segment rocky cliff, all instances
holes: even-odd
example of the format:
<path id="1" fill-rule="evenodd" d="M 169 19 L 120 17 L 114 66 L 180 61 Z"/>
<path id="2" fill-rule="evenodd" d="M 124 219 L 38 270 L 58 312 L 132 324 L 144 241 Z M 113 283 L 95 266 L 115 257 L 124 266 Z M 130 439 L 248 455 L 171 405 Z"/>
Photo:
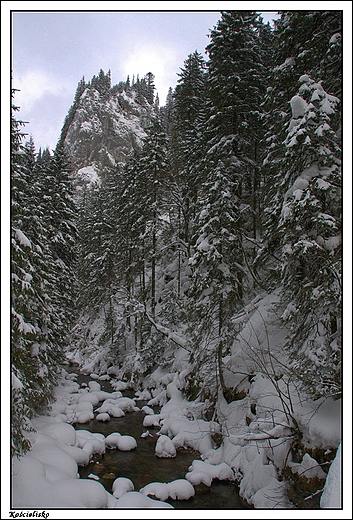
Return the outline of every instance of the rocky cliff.
<path id="1" fill-rule="evenodd" d="M 149 124 L 155 108 L 135 89 L 131 88 L 114 87 L 103 93 L 88 84 L 75 100 L 64 123 L 61 139 L 72 163 L 74 171 L 77 177 L 90 182 L 104 176 L 104 169 L 123 165 L 127 157 L 132 151 L 140 146 L 142 138 L 146 135 L 144 130 Z"/>

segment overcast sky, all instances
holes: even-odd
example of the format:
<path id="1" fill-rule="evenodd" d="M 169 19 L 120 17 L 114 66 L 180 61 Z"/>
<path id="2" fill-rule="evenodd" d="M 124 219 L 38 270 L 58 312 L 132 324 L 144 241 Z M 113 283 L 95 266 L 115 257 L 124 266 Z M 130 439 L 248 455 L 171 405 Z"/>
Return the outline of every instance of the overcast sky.
<path id="1" fill-rule="evenodd" d="M 26 132 L 32 135 L 37 149 L 47 147 L 53 149 L 57 142 L 64 119 L 72 103 L 78 82 L 84 76 L 87 82 L 102 69 L 106 72 L 111 69 L 112 85 L 138 74 L 142 77 L 148 72 L 153 72 L 161 106 L 165 103 L 168 88 L 176 86 L 180 69 L 188 55 L 196 50 L 206 56 L 204 52 L 209 40 L 208 35 L 221 16 L 219 11 L 150 12 L 136 11 L 123 12 L 47 11 L 33 11 L 44 5 L 49 8 L 52 4 L 69 4 L 66 2 L 12 2 L 12 56 L 13 86 L 21 91 L 15 95 L 15 104 L 21 108 L 17 118 L 30 122 L 26 126 Z M 69 2 L 70 8 L 81 8 L 86 2 Z M 117 2 L 107 2 L 115 7 L 128 4 Z M 191 6 L 191 2 L 179 2 L 180 7 L 187 5 Z M 211 4 L 197 2 L 198 7 Z M 169 2 L 153 2 L 161 6 Z M 32 12 L 19 11 L 32 8 Z M 94 2 L 95 6 L 106 4 Z M 263 15 L 271 18 L 274 14 Z M 143 3 L 135 2 L 135 6 Z"/>

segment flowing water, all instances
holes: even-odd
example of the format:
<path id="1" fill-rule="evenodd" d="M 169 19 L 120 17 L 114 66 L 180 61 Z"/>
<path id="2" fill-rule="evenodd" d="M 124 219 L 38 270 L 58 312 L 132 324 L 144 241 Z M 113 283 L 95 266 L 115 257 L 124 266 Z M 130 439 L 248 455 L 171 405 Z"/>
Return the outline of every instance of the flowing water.
<path id="1" fill-rule="evenodd" d="M 80 467 L 79 472 L 81 478 L 87 478 L 90 473 L 99 477 L 99 482 L 111 493 L 114 480 L 118 477 L 127 477 L 134 483 L 135 491 L 139 490 L 150 482 L 170 482 L 174 480 L 184 478 L 193 460 L 201 459 L 199 454 L 190 450 L 178 449 L 176 458 L 160 458 L 155 455 L 155 446 L 159 429 L 148 428 L 151 435 L 142 439 L 140 435 L 147 430 L 143 426 L 144 412 L 126 412 L 125 417 L 115 418 L 111 417 L 110 422 L 101 422 L 94 419 L 85 424 L 76 424 L 75 428 L 89 431 L 93 433 L 100 433 L 106 436 L 114 432 L 118 432 L 123 435 L 129 435 L 135 438 L 137 443 L 137 449 L 125 452 L 114 449 L 107 449 L 104 455 L 94 455 L 93 460 L 88 466 Z M 176 509 L 250 509 L 251 507 L 239 497 L 238 488 L 234 483 L 215 480 L 210 488 L 199 486 L 196 490 L 195 496 L 188 500 L 166 500 Z M 77 378 L 78 384 L 87 383 L 93 380 L 88 376 L 79 374 Z M 99 381 L 102 389 L 109 392 L 113 391 L 109 381 Z M 77 367 L 64 367 L 68 372 L 77 373 Z M 124 396 L 133 398 L 135 393 L 131 391 L 124 391 Z M 136 401 L 137 407 L 142 408 L 148 401 Z M 157 407 L 153 407 L 154 411 L 158 413 Z"/>

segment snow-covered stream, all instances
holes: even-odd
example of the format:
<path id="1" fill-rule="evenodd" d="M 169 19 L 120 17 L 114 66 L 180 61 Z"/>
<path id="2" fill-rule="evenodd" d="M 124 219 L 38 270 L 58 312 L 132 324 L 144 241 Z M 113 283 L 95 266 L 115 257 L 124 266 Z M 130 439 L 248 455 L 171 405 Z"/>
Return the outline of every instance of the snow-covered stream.
<path id="1" fill-rule="evenodd" d="M 86 424 L 76 424 L 75 429 L 80 430 L 88 430 L 93 433 L 101 433 L 106 437 L 114 432 L 118 432 L 122 435 L 129 435 L 137 440 L 137 448 L 131 451 L 111 450 L 106 450 L 103 456 L 98 454 L 93 457 L 93 462 L 88 465 L 79 468 L 80 478 L 86 478 L 96 476 L 108 492 L 112 493 L 112 486 L 115 479 L 122 477 L 130 479 L 134 485 L 134 489 L 138 490 L 153 482 L 160 482 L 164 483 L 184 478 L 194 460 L 202 460 L 196 451 L 179 449 L 176 457 L 156 457 L 155 450 L 159 428 L 153 428 L 146 429 L 143 425 L 145 414 L 137 412 L 128 412 L 123 417 L 113 418 L 106 422 L 93 420 Z M 184 508 L 191 509 L 245 509 L 251 507 L 239 497 L 237 486 L 233 483 L 215 480 L 209 488 L 199 486 L 195 495 L 188 500 L 167 500 L 176 509 Z M 91 377 L 79 374 L 77 380 L 79 384 L 91 382 Z M 111 387 L 109 381 L 101 381 L 100 384 L 103 391 L 111 392 Z M 122 395 L 132 398 L 136 395 L 132 390 L 125 390 Z M 147 406 L 148 400 L 138 400 L 137 405 L 141 409 Z M 68 372 L 77 372 L 76 367 L 66 368 Z M 159 412 L 159 407 L 154 407 L 155 414 Z"/>
<path id="2" fill-rule="evenodd" d="M 97 382 L 91 376 L 79 374 L 76 367 L 65 367 L 63 372 L 64 378 L 57 388 L 56 399 L 50 416 L 42 416 L 33 420 L 32 449 L 24 458 L 14 459 L 13 472 L 13 508 L 69 508 L 137 508 L 230 509 L 251 509 L 249 505 L 240 498 L 235 483 L 228 481 L 233 472 L 226 464 L 213 466 L 207 465 L 210 472 L 205 471 L 204 464 L 197 449 L 184 449 L 180 446 L 176 449 L 168 436 L 162 433 L 158 423 L 159 407 L 150 408 L 150 401 L 126 389 L 117 390 L 108 379 Z M 201 446 L 207 446 L 210 436 L 207 425 L 207 431 L 188 432 L 188 439 L 192 443 L 195 438 Z M 201 421 L 188 422 L 201 428 L 209 423 Z M 116 406 L 114 402 L 119 404 L 124 411 Z"/>
<path id="3" fill-rule="evenodd" d="M 286 495 L 286 483 L 278 478 L 277 469 L 288 451 L 283 440 L 290 440 L 290 436 L 279 438 L 268 446 L 266 440 L 274 431 L 272 423 L 265 423 L 267 409 L 259 407 L 266 398 L 272 412 L 277 408 L 273 402 L 274 396 L 268 382 L 262 377 L 254 378 L 249 399 L 257 395 L 258 416 L 248 425 L 244 418 L 247 411 L 245 399 L 228 403 L 219 397 L 218 414 L 222 424 L 204 418 L 205 403 L 188 401 L 182 395 L 184 372 L 166 373 L 157 370 L 154 376 L 159 383 L 158 387 L 142 386 L 143 390 L 129 389 L 129 383 L 119 380 L 114 367 L 100 374 L 94 373 L 91 365 L 63 368 L 62 377 L 55 391 L 55 401 L 49 414 L 32 419 L 33 431 L 28 433 L 33 448 L 23 458 L 13 460 L 12 477 L 13 497 L 12 508 L 48 508 L 113 509 L 117 508 L 234 509 L 267 508 L 293 508 Z M 338 446 L 340 442 L 339 414 L 340 402 L 327 400 L 320 403 L 303 428 L 303 439 L 308 444 L 321 442 L 328 446 Z M 319 478 L 323 487 L 322 503 L 325 508 L 340 507 L 340 449 L 337 455 L 327 477 L 318 463 L 306 453 L 301 462 L 291 461 L 287 464 L 293 473 L 304 472 L 312 478 Z M 299 404 L 304 411 L 308 412 L 308 404 Z M 223 441 L 217 448 L 218 437 Z"/>

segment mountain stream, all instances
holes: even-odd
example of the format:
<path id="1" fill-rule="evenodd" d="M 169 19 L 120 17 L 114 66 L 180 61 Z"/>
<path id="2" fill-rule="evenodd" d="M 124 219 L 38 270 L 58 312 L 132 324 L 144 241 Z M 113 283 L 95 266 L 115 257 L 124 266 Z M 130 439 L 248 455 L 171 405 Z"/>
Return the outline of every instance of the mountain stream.
<path id="1" fill-rule="evenodd" d="M 107 449 L 104 455 L 95 454 L 90 464 L 79 468 L 80 478 L 87 478 L 91 475 L 101 483 L 108 492 L 112 493 L 112 484 L 117 477 L 126 477 L 133 482 L 135 491 L 139 491 L 143 487 L 152 482 L 170 482 L 177 479 L 183 479 L 194 459 L 201 459 L 199 453 L 184 449 L 178 449 L 176 458 L 160 458 L 155 455 L 155 448 L 158 429 L 149 429 L 150 437 L 140 437 L 146 430 L 142 423 L 145 416 L 144 412 L 126 412 L 125 416 L 117 418 L 111 417 L 109 422 L 102 422 L 95 419 L 85 424 L 74 424 L 75 429 L 87 430 L 93 433 L 100 433 L 106 436 L 114 432 L 118 432 L 123 435 L 129 435 L 135 438 L 137 443 L 137 449 L 130 451 L 121 451 L 117 449 Z M 214 480 L 210 488 L 203 486 L 196 489 L 195 496 L 188 500 L 166 500 L 176 509 L 252 509 L 249 505 L 239 497 L 238 488 L 234 483 L 223 481 Z M 88 376 L 79 374 L 76 366 L 65 366 L 67 372 L 77 374 L 77 381 L 80 385 L 84 383 L 88 384 L 92 379 Z M 102 391 L 113 392 L 109 381 L 99 381 Z M 134 399 L 135 395 L 132 390 L 126 390 L 123 395 Z M 147 401 L 137 400 L 136 405 L 140 408 L 147 405 Z M 157 408 L 153 407 L 157 414 Z"/>

